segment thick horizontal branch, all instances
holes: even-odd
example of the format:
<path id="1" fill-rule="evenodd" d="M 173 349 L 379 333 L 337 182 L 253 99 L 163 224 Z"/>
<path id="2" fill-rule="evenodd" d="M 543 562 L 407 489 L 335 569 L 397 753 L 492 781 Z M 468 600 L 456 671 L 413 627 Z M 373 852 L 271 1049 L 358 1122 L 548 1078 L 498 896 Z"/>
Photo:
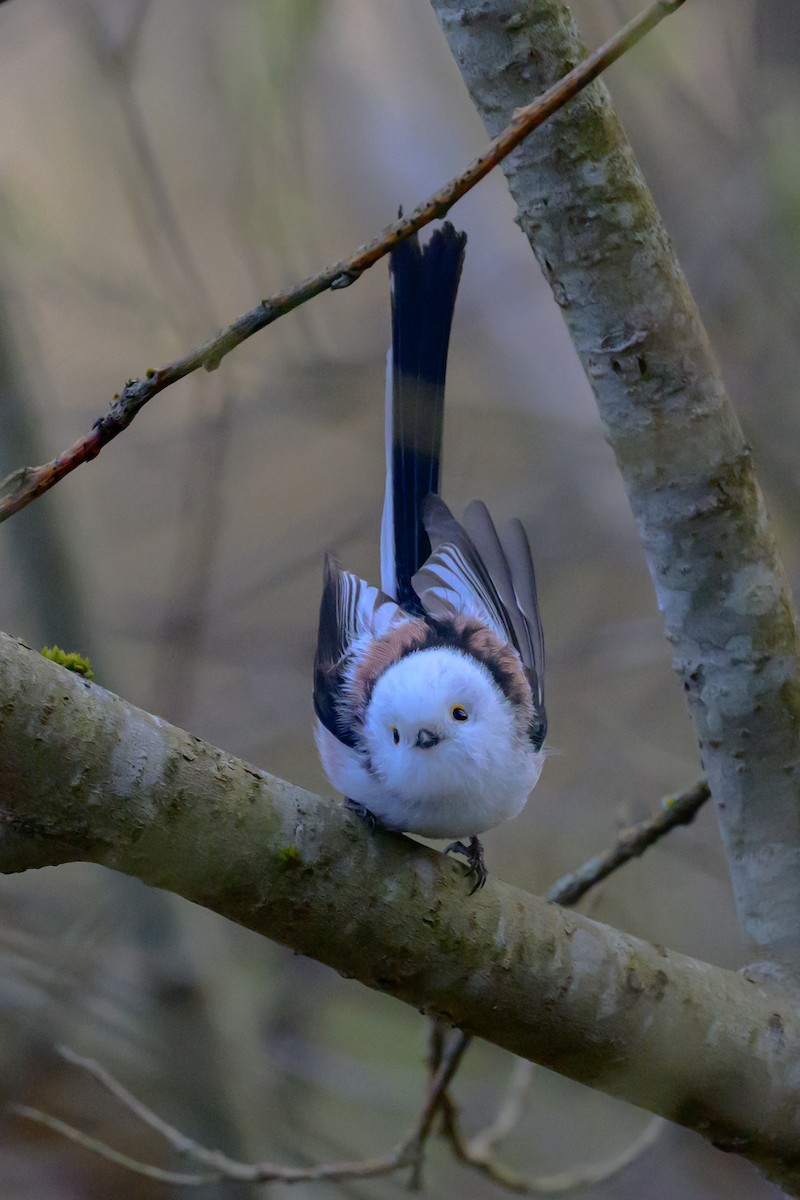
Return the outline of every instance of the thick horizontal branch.
<path id="1" fill-rule="evenodd" d="M 482 893 L 471 898 L 460 865 L 399 835 L 370 832 L 341 808 L 257 770 L 67 671 L 5 635 L 0 635 L 0 870 L 10 872 L 75 860 L 103 864 L 184 896 L 390 995 L 534 1061 L 691 1127 L 724 1148 L 738 1151 L 779 1177 L 784 1187 L 800 1193 L 800 1118 L 793 1089 L 800 1066 L 800 1021 L 793 999 L 778 989 L 647 944 L 491 879 Z"/>
<path id="2" fill-rule="evenodd" d="M 349 286 L 404 239 L 443 216 L 515 148 L 670 13 L 682 5 L 685 0 L 655 0 L 643 12 L 533 101 L 515 111 L 509 124 L 493 138 L 485 151 L 457 176 L 444 185 L 405 217 L 401 217 L 354 253 L 284 291 L 264 300 L 196 349 L 158 369 L 148 369 L 143 379 L 129 379 L 106 413 L 95 422 L 91 430 L 53 460 L 40 466 L 19 468 L 0 483 L 0 523 L 46 492 L 77 467 L 95 458 L 105 446 L 128 427 L 144 406 L 158 394 L 200 368 L 216 370 L 223 358 L 250 337 L 319 294 Z"/>

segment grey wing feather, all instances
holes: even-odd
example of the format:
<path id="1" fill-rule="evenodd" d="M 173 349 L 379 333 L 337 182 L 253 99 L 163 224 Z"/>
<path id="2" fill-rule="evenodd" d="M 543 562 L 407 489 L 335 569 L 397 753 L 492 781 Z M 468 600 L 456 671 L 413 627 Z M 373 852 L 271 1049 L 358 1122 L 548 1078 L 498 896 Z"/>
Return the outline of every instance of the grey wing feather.
<path id="1" fill-rule="evenodd" d="M 530 674 L 535 701 L 543 713 L 545 700 L 544 691 L 545 657 L 544 637 L 537 591 L 535 572 L 528 538 L 522 522 L 515 518 L 509 523 L 505 544 L 518 609 L 524 620 L 528 633 L 528 643 L 530 650 L 530 663 L 523 654 L 523 661 Z"/>
<path id="2" fill-rule="evenodd" d="M 413 585 L 427 613 L 433 617 L 452 618 L 462 613 L 476 616 L 518 652 L 531 687 L 535 711 L 529 734 L 536 749 L 541 749 L 547 729 L 544 690 L 544 641 L 533 565 L 528 540 L 522 525 L 516 520 L 510 524 L 506 541 L 501 543 L 487 509 L 481 502 L 472 502 L 465 515 L 466 529 L 457 522 L 439 497 L 431 496 L 425 502 L 424 516 L 433 549 L 431 556 L 414 578 Z"/>
<path id="3" fill-rule="evenodd" d="M 510 565 L 505 551 L 488 510 L 482 501 L 472 501 L 464 512 L 464 525 L 488 571 L 514 631 L 516 645 L 526 668 L 535 664 L 529 627 L 518 605 Z"/>
<path id="4" fill-rule="evenodd" d="M 413 576 L 413 586 L 427 614 L 435 618 L 452 618 L 462 614 L 476 617 L 493 630 L 500 640 L 519 649 L 513 625 L 487 567 L 467 531 L 456 520 L 439 496 L 430 495 L 426 500 L 423 509 L 424 522 L 432 545 L 432 553 L 421 569 Z"/>
<path id="5" fill-rule="evenodd" d="M 345 744 L 355 746 L 356 742 L 352 732 L 340 718 L 340 701 L 346 670 L 356 644 L 366 635 L 381 636 L 393 626 L 408 620 L 407 614 L 385 593 L 351 573 L 342 571 L 334 557 L 328 553 L 325 560 L 324 581 L 320 609 L 318 636 L 314 667 L 314 705 L 317 716 L 324 726 Z"/>
<path id="6" fill-rule="evenodd" d="M 481 501 L 473 501 L 465 511 L 464 524 L 486 565 L 507 612 L 516 636 L 516 643 L 531 683 L 534 696 L 540 706 L 544 706 L 544 642 L 534 568 L 528 539 L 523 524 L 516 517 L 508 524 L 502 543 L 487 508 Z"/>

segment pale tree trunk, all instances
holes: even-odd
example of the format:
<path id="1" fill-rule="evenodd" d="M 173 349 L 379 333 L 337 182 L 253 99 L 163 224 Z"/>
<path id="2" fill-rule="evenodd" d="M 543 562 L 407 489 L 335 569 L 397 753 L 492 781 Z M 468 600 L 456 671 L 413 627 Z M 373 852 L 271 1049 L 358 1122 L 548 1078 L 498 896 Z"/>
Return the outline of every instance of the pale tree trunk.
<path id="1" fill-rule="evenodd" d="M 502 163 L 523 229 L 558 302 L 590 382 L 636 518 L 678 675 L 686 693 L 720 822 L 742 928 L 761 957 L 795 967 L 800 957 L 800 690 L 798 686 L 798 635 L 793 605 L 746 445 L 692 296 L 602 81 L 591 85 Z M 558 0 L 491 0 L 431 0 L 471 95 L 490 135 L 497 134 L 515 110 L 563 75 L 587 53 L 567 7 Z"/>

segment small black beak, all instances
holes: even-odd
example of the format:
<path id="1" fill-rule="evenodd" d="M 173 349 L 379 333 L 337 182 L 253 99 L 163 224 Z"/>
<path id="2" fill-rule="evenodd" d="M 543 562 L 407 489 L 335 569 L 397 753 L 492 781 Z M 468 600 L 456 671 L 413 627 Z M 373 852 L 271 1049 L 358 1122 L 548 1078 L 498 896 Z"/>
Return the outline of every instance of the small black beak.
<path id="1" fill-rule="evenodd" d="M 423 728 L 418 731 L 417 737 L 415 743 L 415 747 L 426 749 L 436 746 L 441 740 L 440 736 L 430 730 Z"/>

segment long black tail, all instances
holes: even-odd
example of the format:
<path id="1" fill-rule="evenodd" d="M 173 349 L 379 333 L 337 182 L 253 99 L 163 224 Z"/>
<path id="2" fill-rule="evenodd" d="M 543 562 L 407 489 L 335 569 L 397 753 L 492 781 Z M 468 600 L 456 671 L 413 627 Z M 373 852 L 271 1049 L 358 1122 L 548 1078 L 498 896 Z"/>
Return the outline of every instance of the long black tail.
<path id="1" fill-rule="evenodd" d="M 392 286 L 392 347 L 387 368 L 386 437 L 387 477 L 381 540 L 381 588 L 410 611 L 421 611 L 410 580 L 430 553 L 430 543 L 422 522 L 422 504 L 428 493 L 438 493 L 443 427 L 445 375 L 451 325 L 467 237 L 447 222 L 437 229 L 423 247 L 415 235 L 401 243 L 391 254 L 390 267 Z"/>

